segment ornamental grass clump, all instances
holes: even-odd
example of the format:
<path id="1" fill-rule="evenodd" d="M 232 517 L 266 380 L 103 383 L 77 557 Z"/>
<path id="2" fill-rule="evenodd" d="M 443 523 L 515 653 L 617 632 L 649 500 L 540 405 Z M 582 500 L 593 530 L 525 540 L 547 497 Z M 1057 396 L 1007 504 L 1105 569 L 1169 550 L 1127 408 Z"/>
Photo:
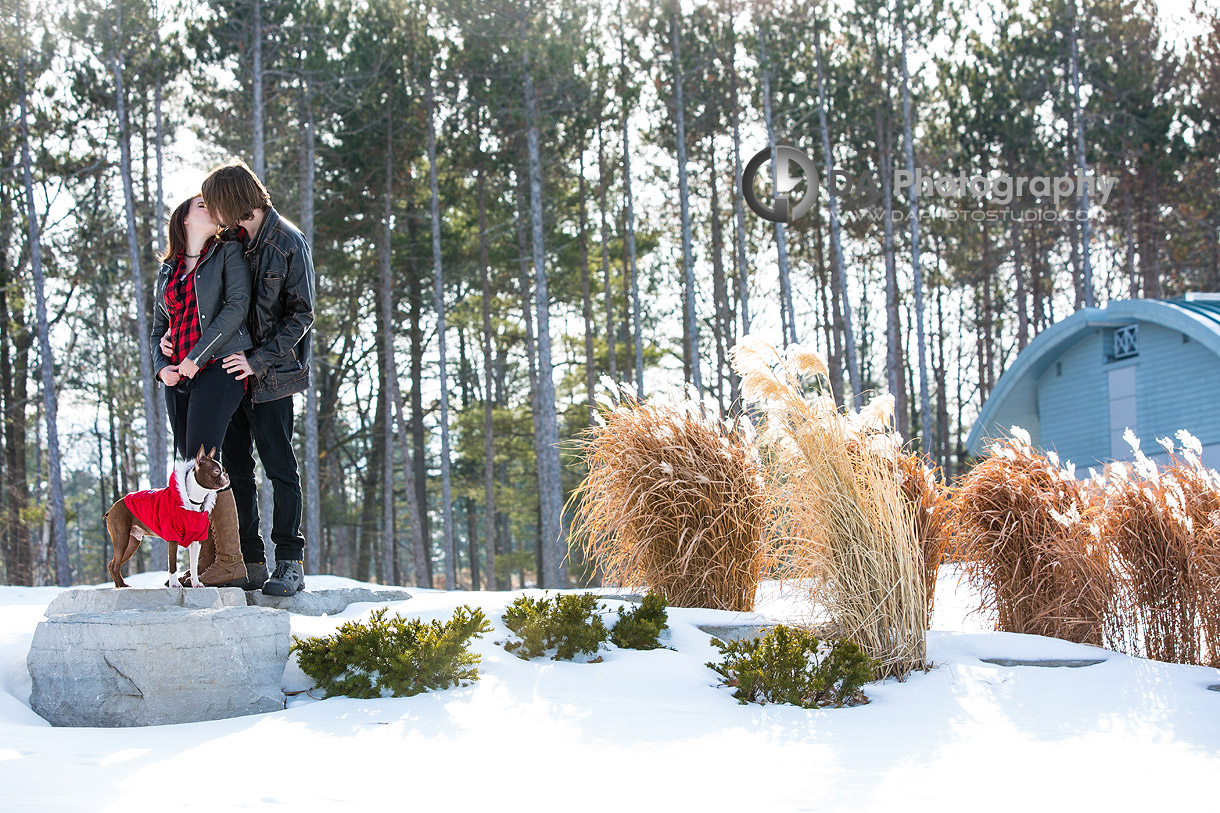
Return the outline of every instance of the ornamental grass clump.
<path id="1" fill-rule="evenodd" d="M 802 628 L 778 625 L 762 636 L 727 642 L 713 638 L 711 644 L 721 651 L 723 661 L 705 664 L 724 678 L 726 684 L 738 688 L 734 695 L 740 703 L 786 703 L 806 708 L 863 704 L 868 702 L 859 689 L 874 678 L 873 665 L 859 647 L 849 640 L 821 641 L 811 632 Z"/>
<path id="2" fill-rule="evenodd" d="M 1062 465 L 1054 452 L 1041 453 L 1032 448 L 1028 432 L 1012 426 L 1012 438 L 992 444 L 989 455 L 971 470 L 955 491 L 951 543 L 966 578 L 981 598 L 979 610 L 994 613 L 1000 631 L 1041 635 L 1100 646 L 1114 644 L 1121 639 L 1121 622 L 1117 600 L 1117 587 L 1084 484 L 1076 479 L 1072 464 Z"/>
<path id="3" fill-rule="evenodd" d="M 935 590 L 939 569 L 945 558 L 949 516 L 952 505 L 937 466 L 918 453 L 910 452 L 897 455 L 896 461 L 900 476 L 902 493 L 911 511 L 915 526 L 915 534 L 923 559 L 923 569 L 926 598 L 926 626 L 930 628 L 934 609 Z"/>
<path id="4" fill-rule="evenodd" d="M 1170 455 L 1169 464 L 1159 467 L 1140 451 L 1140 441 L 1129 429 L 1124 437 L 1134 450 L 1134 464 L 1112 463 L 1103 482 L 1104 504 L 1099 521 L 1102 533 L 1112 546 L 1122 582 L 1130 652 L 1166 662 L 1220 666 L 1220 474 L 1201 463 L 1201 443 L 1187 432 L 1179 431 L 1180 451 L 1168 437 L 1158 441 Z"/>
<path id="5" fill-rule="evenodd" d="M 571 497 L 577 505 L 571 540 L 603 574 L 603 582 L 633 589 L 646 588 L 663 596 L 671 606 L 751 611 L 766 563 L 763 536 L 768 508 L 763 474 L 748 421 L 723 421 L 717 410 L 690 398 L 654 397 L 642 403 L 624 388 L 616 401 L 604 400 L 596 421 L 577 442 L 589 472 Z"/>
<path id="6" fill-rule="evenodd" d="M 376 698 L 392 696 L 411 696 L 425 691 L 445 688 L 478 679 L 477 666 L 481 657 L 468 651 L 469 641 L 493 630 L 480 609 L 463 606 L 457 608 L 448 623 L 434 620 L 427 624 L 418 619 L 405 620 L 397 615 L 388 619 L 384 607 L 373 612 L 367 623 L 348 621 L 331 636 L 304 639 L 294 636 L 291 651 L 297 652 L 299 667 L 330 696 L 344 695 L 354 698 Z"/>
<path id="7" fill-rule="evenodd" d="M 825 608 L 837 630 L 836 637 L 851 639 L 876 663 L 879 675 L 904 677 L 911 669 L 926 667 L 927 596 L 924 558 L 916 534 L 916 524 L 899 480 L 900 439 L 889 430 L 893 399 L 887 395 L 877 398 L 860 414 L 837 408 L 831 396 L 826 364 L 813 350 L 791 344 L 782 355 L 762 339 L 746 336 L 730 351 L 734 368 L 742 377 L 743 398 L 761 407 L 765 416 L 759 442 L 767 457 L 768 486 L 775 509 L 771 532 L 779 577 L 807 592 L 812 605 Z M 806 397 L 805 382 L 815 389 Z"/>

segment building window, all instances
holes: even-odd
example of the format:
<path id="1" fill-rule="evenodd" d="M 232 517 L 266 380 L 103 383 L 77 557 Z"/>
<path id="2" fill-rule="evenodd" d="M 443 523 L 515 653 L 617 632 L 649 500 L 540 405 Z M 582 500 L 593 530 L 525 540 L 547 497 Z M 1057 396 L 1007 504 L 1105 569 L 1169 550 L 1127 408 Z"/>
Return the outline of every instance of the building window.
<path id="1" fill-rule="evenodd" d="M 1131 325 L 1119 328 L 1114 331 L 1114 339 L 1113 358 L 1117 360 L 1137 356 L 1139 352 L 1138 343 L 1138 325 Z"/>

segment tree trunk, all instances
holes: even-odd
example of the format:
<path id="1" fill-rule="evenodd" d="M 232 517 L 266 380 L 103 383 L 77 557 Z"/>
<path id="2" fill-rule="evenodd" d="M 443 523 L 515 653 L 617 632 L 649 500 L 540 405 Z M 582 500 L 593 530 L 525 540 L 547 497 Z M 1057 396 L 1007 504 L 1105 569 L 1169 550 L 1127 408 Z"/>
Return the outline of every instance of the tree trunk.
<path id="1" fill-rule="evenodd" d="M 404 400 L 398 384 L 399 376 L 393 342 L 387 342 L 388 353 L 385 359 L 388 388 L 397 425 L 406 499 L 410 525 L 410 543 L 412 570 L 412 584 L 421 587 L 431 587 L 431 569 L 425 541 L 426 516 L 421 512 L 421 490 L 417 484 L 417 463 L 423 463 L 420 458 L 412 459 L 412 447 L 408 442 L 411 431 L 407 424 Z M 418 301 L 418 277 L 414 264 L 408 264 L 408 271 L 411 281 L 409 288 L 413 293 L 413 302 Z M 418 309 L 412 307 L 413 323 L 410 331 L 413 344 L 421 340 L 418 334 Z M 413 221 L 408 213 L 409 237 L 409 247 L 413 250 L 414 240 L 410 225 Z M 422 414 L 417 414 L 413 420 L 422 428 Z M 399 570 L 396 551 L 394 564 L 395 572 Z M 416 382 L 415 393 L 420 390 Z M 419 440 L 422 446 L 422 430 Z M 409 249 L 408 257 L 414 252 Z"/>
<path id="2" fill-rule="evenodd" d="M 1044 285 L 1042 243 L 1041 238 L 1042 230 L 1039 226 L 1030 230 L 1033 241 L 1031 263 L 1031 284 L 1033 307 L 1034 336 L 1038 334 L 1045 325 L 1045 311 L 1043 299 L 1044 291 Z"/>
<path id="3" fill-rule="evenodd" d="M 539 575 L 539 587 L 560 588 L 566 587 L 567 577 L 565 561 L 566 537 L 562 507 L 562 494 L 555 395 L 552 371 L 549 292 L 543 240 L 543 215 L 541 195 L 541 164 L 535 88 L 527 50 L 525 57 L 525 99 L 529 171 L 533 258 L 537 309 L 538 397 L 541 455 L 539 462 L 540 509 L 540 526 L 542 537 L 542 571 Z"/>
<path id="4" fill-rule="evenodd" d="M 835 284 L 841 299 L 842 332 L 844 337 L 844 350 L 852 397 L 843 399 L 859 408 L 862 395 L 860 369 L 858 365 L 850 303 L 843 266 L 842 247 L 837 199 L 832 187 L 828 186 L 828 192 L 831 229 L 832 257 Z M 824 159 L 825 176 L 828 180 L 833 177 L 834 163 L 831 150 L 827 119 L 824 58 L 822 53 L 820 27 L 815 25 L 814 30 L 818 80 L 818 113 Z"/>
<path id="5" fill-rule="evenodd" d="M 424 582 L 428 588 L 434 587 L 431 557 L 431 534 L 427 492 L 427 463 L 425 441 L 424 416 L 422 401 L 422 360 L 424 349 L 421 323 L 423 306 L 422 276 L 414 262 L 416 242 L 414 212 L 412 207 L 407 215 L 410 312 L 411 362 L 412 391 L 411 396 L 413 466 L 417 508 L 423 548 Z"/>
<path id="6" fill-rule="evenodd" d="M 17 270 L 9 265 L 9 254 L 0 250 L 0 394 L 3 400 L 4 446 L 3 486 L 5 558 L 6 584 L 32 586 L 32 555 L 25 515 L 29 492 L 27 465 L 27 418 L 25 408 L 28 392 L 28 357 L 33 338 L 27 329 L 22 303 L 24 296 L 18 296 L 15 306 L 11 303 L 8 291 L 17 291 Z M 17 203 L 9 194 L 7 185 L 0 184 L 0 212 L 16 213 Z M 0 245 L 10 245 L 15 216 L 3 218 Z"/>
<path id="7" fill-rule="evenodd" d="M 1087 176 L 1088 169 L 1086 157 L 1083 114 L 1080 91 L 1080 75 L 1077 40 L 1079 19 L 1075 0 L 1071 0 L 1072 12 L 1070 34 L 1071 68 L 1075 125 L 1076 154 L 1079 177 L 1079 205 L 1082 218 L 1080 222 L 1081 230 L 1082 279 L 1084 295 L 1084 303 L 1086 307 L 1094 307 L 1095 301 L 1090 256 L 1090 227 L 1088 186 L 1084 182 Z"/>
<path id="8" fill-rule="evenodd" d="M 1125 265 L 1128 283 L 1129 298 L 1134 299 L 1138 298 L 1140 281 L 1135 269 L 1135 242 L 1131 188 L 1135 180 L 1135 176 L 1128 172 L 1124 163 L 1124 168 L 1122 180 L 1122 192 L 1124 219 L 1125 245 Z"/>
<path id="9" fill-rule="evenodd" d="M 1010 237 L 1016 293 L 1017 323 L 1017 349 L 1019 353 L 1028 343 L 1029 337 L 1028 300 L 1025 277 L 1022 247 L 1022 229 L 1017 216 L 1020 212 L 1014 207 L 1010 207 Z"/>
<path id="10" fill-rule="evenodd" d="M 881 59 L 882 45 L 876 36 L 874 51 L 875 65 L 881 85 L 881 95 L 876 112 L 878 153 L 883 211 L 883 254 L 886 282 L 886 368 L 888 390 L 895 399 L 894 410 L 895 429 L 904 440 L 909 437 L 909 416 L 905 374 L 903 368 L 902 333 L 900 318 L 893 221 L 892 144 L 892 127 L 890 116 L 889 62 Z"/>
<path id="11" fill-rule="evenodd" d="M 948 437 L 949 433 L 946 376 L 945 346 L 946 342 L 943 301 L 943 286 L 936 285 L 937 327 L 937 367 L 936 371 L 937 393 L 937 426 L 941 463 L 945 475 L 946 481 L 950 481 Z M 937 267 L 939 271 L 939 250 L 937 256 Z"/>
<path id="12" fill-rule="evenodd" d="M 43 398 L 46 413 L 48 453 L 48 477 L 50 489 L 50 510 L 51 542 L 56 554 L 56 574 L 58 586 L 67 587 L 72 583 L 68 557 L 66 523 L 66 509 L 63 485 L 57 419 L 58 410 L 54 378 L 53 358 L 50 343 L 41 249 L 40 229 L 34 195 L 30 146 L 28 99 L 26 91 L 26 56 L 24 50 L 18 60 L 18 93 L 19 97 L 22 174 L 26 201 L 30 259 L 36 302 L 36 322 L 39 344 Z M 23 16 L 26 5 L 22 1 L 18 6 L 18 17 Z M 23 20 L 19 19 L 18 28 L 24 32 Z"/>
<path id="13" fill-rule="evenodd" d="M 595 363 L 593 314 L 588 249 L 588 230 L 586 196 L 586 184 L 584 176 L 584 150 L 579 148 L 578 166 L 579 232 L 581 259 L 582 306 L 584 327 L 586 390 L 586 402 L 591 426 L 597 411 L 595 396 Z"/>
<path id="14" fill-rule="evenodd" d="M 525 339 L 528 377 L 530 384 L 530 410 L 533 433 L 532 437 L 535 454 L 535 468 L 541 494 L 542 478 L 541 467 L 544 454 L 541 424 L 541 407 L 539 401 L 539 381 L 537 359 L 537 345 L 535 337 L 533 288 L 529 276 L 530 250 L 525 224 L 527 218 L 528 196 L 525 188 L 528 183 L 528 172 L 518 165 L 517 170 L 515 226 L 518 245 L 519 269 L 519 285 L 525 331 Z M 542 530 L 540 522 L 536 527 L 537 532 L 533 544 L 537 560 L 537 571 L 542 572 Z"/>
<path id="15" fill-rule="evenodd" d="M 1148 204 L 1149 243 L 1149 252 L 1148 275 L 1145 280 L 1145 296 L 1149 298 L 1158 298 L 1162 296 L 1162 289 L 1160 259 L 1160 250 L 1159 195 L 1157 170 L 1155 164 L 1149 164 L 1148 171 L 1148 177 L 1150 184 L 1150 196 Z"/>
<path id="16" fill-rule="evenodd" d="M 482 316 L 482 348 L 484 360 L 484 426 L 484 509 L 486 556 L 486 583 L 489 590 L 497 590 L 495 563 L 496 543 L 496 528 L 494 415 L 493 368 L 490 275 L 489 271 L 486 202 L 486 183 L 483 154 L 480 149 L 477 181 L 479 214 L 479 250 Z"/>
<path id="17" fill-rule="evenodd" d="M 982 270 L 983 276 L 980 286 L 982 297 L 981 309 L 982 339 L 983 343 L 979 357 L 982 368 L 980 372 L 980 407 L 990 393 L 994 385 L 995 353 L 995 318 L 992 287 L 994 276 L 993 266 L 994 260 L 990 232 L 985 217 L 982 222 Z M 985 205 L 981 211 L 986 212 Z"/>
<path id="18" fill-rule="evenodd" d="M 790 280 L 786 233 L 786 225 L 782 222 L 775 222 L 774 226 L 776 241 L 780 294 L 781 336 L 783 344 L 794 344 L 798 341 L 794 317 L 794 312 Z M 776 152 L 776 138 L 772 111 L 770 65 L 767 56 L 765 27 L 760 24 L 758 35 L 759 39 L 762 73 L 762 94 L 764 117 L 770 154 L 772 189 L 774 195 L 787 194 L 788 190 L 780 188 L 778 178 L 778 164 Z"/>
<path id="19" fill-rule="evenodd" d="M 373 553 L 374 541 L 377 536 L 379 485 L 383 485 L 384 446 L 379 441 L 386 426 L 385 398 L 375 397 L 375 415 L 371 426 L 366 425 L 368 434 L 367 455 L 367 467 L 362 478 L 363 492 L 360 519 L 360 535 L 357 549 L 354 579 L 369 581 L 374 558 Z M 383 392 L 388 385 L 383 345 L 378 345 L 377 353 L 378 367 L 378 392 Z M 379 330 L 383 329 L 380 309 L 376 318 Z"/>
<path id="20" fill-rule="evenodd" d="M 683 91 L 684 79 L 681 61 L 678 11 L 676 7 L 671 13 L 670 26 L 671 52 L 674 74 L 674 94 L 682 239 L 684 283 L 684 363 L 687 382 L 693 385 L 697 394 L 702 392 L 698 327 L 696 315 L 696 291 L 694 277 L 685 137 L 685 117 Z"/>
<path id="21" fill-rule="evenodd" d="M 1083 274 L 1079 249 L 1080 245 L 1078 224 L 1073 220 L 1064 220 L 1064 225 L 1069 237 L 1070 263 L 1073 275 L 1073 283 L 1075 295 L 1074 308 L 1078 310 L 1084 307 L 1086 299 Z"/>
<path id="22" fill-rule="evenodd" d="M 386 116 L 385 181 L 383 196 L 383 231 L 379 254 L 380 278 L 380 304 L 384 363 L 387 370 L 380 393 L 386 418 L 383 422 L 382 525 L 383 553 L 382 572 L 384 585 L 391 582 L 397 543 L 394 519 L 394 434 L 390 416 L 394 414 L 394 401 L 389 372 L 393 365 L 395 328 L 393 314 L 392 243 L 393 228 L 392 217 L 394 165 L 393 160 L 393 87 L 387 94 Z M 395 77 L 391 72 L 391 84 Z"/>
<path id="23" fill-rule="evenodd" d="M 163 113 L 163 95 L 162 78 L 159 73 L 157 77 L 154 92 L 155 142 L 156 182 L 156 198 L 154 202 L 154 231 L 158 257 L 166 251 L 165 240 L 165 231 L 162 225 L 165 221 L 164 204 L 164 168 L 163 145 L 164 136 Z"/>
<path id="24" fill-rule="evenodd" d="M 711 189 L 711 217 L 713 277 L 715 309 L 715 340 L 717 359 L 716 374 L 719 381 L 724 374 L 726 366 L 726 351 L 732 344 L 732 320 L 728 308 L 728 293 L 723 254 L 724 248 L 723 229 L 721 224 L 719 194 L 717 179 L 718 170 L 715 158 L 715 140 L 713 135 L 712 144 L 710 173 Z M 730 366 L 728 371 L 730 394 L 728 407 L 735 409 L 739 399 L 739 380 Z M 729 411 L 721 400 L 721 418 L 726 417 Z"/>
<path id="25" fill-rule="evenodd" d="M 736 68 L 732 61 L 735 50 L 735 38 L 732 38 L 729 51 L 731 82 L 731 89 L 729 101 L 733 142 L 734 170 L 734 195 L 733 199 L 735 231 L 735 271 L 743 336 L 749 334 L 751 323 L 749 305 L 748 269 L 746 258 L 746 235 L 744 221 L 744 202 L 741 184 L 736 181 L 744 176 L 741 159 L 740 113 L 738 103 L 739 94 L 738 89 L 739 83 Z M 735 14 L 734 6 L 730 3 L 730 15 Z"/>
<path id="26" fill-rule="evenodd" d="M 264 103 L 263 92 L 263 83 L 264 75 L 262 53 L 263 40 L 262 19 L 262 0 L 253 0 L 252 63 L 252 146 L 253 170 L 260 180 L 266 182 L 266 167 L 263 110 Z"/>
<path id="27" fill-rule="evenodd" d="M 446 365 L 446 322 L 442 267 L 439 194 L 437 170 L 434 91 L 430 78 L 425 87 L 427 111 L 429 175 L 431 191 L 431 224 L 434 276 L 434 292 L 437 315 L 437 329 L 439 353 L 441 459 L 442 513 L 446 576 L 446 589 L 452 590 L 457 589 L 456 576 L 456 551 L 454 545 L 450 472 L 449 409 L 448 379 Z"/>
<path id="28" fill-rule="evenodd" d="M 61 587 L 69 586 L 72 579 L 68 556 L 66 524 L 66 506 L 62 478 L 61 456 L 57 420 L 58 413 L 54 374 L 54 362 L 50 343 L 44 275 L 42 265 L 40 231 L 35 203 L 29 146 L 28 103 L 25 88 L 25 55 L 19 59 L 18 74 L 21 119 L 22 167 L 29 232 L 30 263 L 36 300 L 36 327 L 38 336 L 43 400 L 47 426 L 49 498 L 50 546 L 54 548 L 56 559 L 56 584 Z"/>
<path id="29" fill-rule="evenodd" d="M 601 114 L 599 110 L 597 126 L 600 229 L 600 239 L 602 270 L 604 286 L 606 338 L 608 355 L 608 373 L 612 381 L 619 382 L 617 362 L 615 331 L 614 302 L 609 257 L 609 235 L 608 216 L 609 212 L 607 200 L 608 184 Z"/>
<path id="30" fill-rule="evenodd" d="M 630 138 L 628 107 L 624 102 L 622 114 L 622 137 L 623 171 L 625 202 L 625 232 L 628 258 L 631 299 L 632 338 L 634 349 L 634 369 L 638 399 L 644 400 L 643 362 L 641 315 L 642 305 L 639 293 L 636 253 L 634 211 L 632 189 Z M 622 8 L 622 0 L 619 0 L 620 62 L 620 98 L 626 100 L 626 72 L 625 55 L 626 51 L 625 24 Z"/>
<path id="31" fill-rule="evenodd" d="M 931 459 L 935 447 L 932 426 L 931 402 L 927 358 L 927 341 L 925 330 L 924 282 L 921 263 L 918 200 L 913 182 L 908 187 L 908 214 L 910 233 L 919 383 L 920 409 L 921 448 Z M 904 18 L 900 17 L 904 152 L 905 166 L 909 177 L 913 179 L 915 171 L 912 108 L 907 53 L 907 26 Z M 906 8 L 904 2 L 900 7 L 900 12 Z"/>
<path id="32" fill-rule="evenodd" d="M 304 434 L 305 438 L 305 520 L 307 571 L 318 574 L 322 567 L 320 552 L 322 538 L 319 457 L 319 407 L 318 389 L 321 370 L 318 360 L 318 352 L 325 344 L 318 339 L 316 322 L 308 337 L 311 347 L 312 384 L 306 392 L 306 402 Z M 301 102 L 301 144 L 299 177 L 300 215 L 300 227 L 307 244 L 313 247 L 315 226 L 314 202 L 315 156 L 316 146 L 311 79 L 303 76 Z"/>

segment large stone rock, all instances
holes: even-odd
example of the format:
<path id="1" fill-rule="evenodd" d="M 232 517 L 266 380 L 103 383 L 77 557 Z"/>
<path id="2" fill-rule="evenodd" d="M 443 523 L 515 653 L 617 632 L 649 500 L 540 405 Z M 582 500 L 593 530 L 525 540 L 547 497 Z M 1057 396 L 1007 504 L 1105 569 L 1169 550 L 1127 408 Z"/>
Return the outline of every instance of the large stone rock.
<path id="1" fill-rule="evenodd" d="M 757 624 L 720 625 L 699 625 L 698 629 L 726 643 L 758 637 L 766 634 L 777 625 L 769 623 L 759 623 Z"/>
<path id="2" fill-rule="evenodd" d="M 341 612 L 351 604 L 365 602 L 386 603 L 410 599 L 412 594 L 401 590 L 385 590 L 373 591 L 366 588 L 344 588 L 313 591 L 302 591 L 291 597 L 269 596 L 257 591 L 247 591 L 245 600 L 251 605 L 286 610 L 292 613 L 314 616 L 329 615 Z"/>
<path id="3" fill-rule="evenodd" d="M 181 607 L 196 609 L 212 609 L 227 606 L 247 606 L 246 594 L 239 588 L 204 587 L 200 588 L 157 588 L 147 589 L 110 587 L 95 589 L 75 589 L 62 591 L 50 604 L 45 612 L 46 616 L 86 613 L 99 613 L 129 610 L 148 610 Z"/>
<path id="4" fill-rule="evenodd" d="M 191 722 L 260 713 L 285 708 L 281 683 L 291 644 L 288 612 L 259 607 L 233 606 L 235 592 L 244 605 L 245 598 L 237 588 L 155 589 L 69 590 L 48 607 L 47 619 L 37 626 L 27 661 L 32 680 L 31 706 L 40 716 L 57 726 L 133 726 Z"/>

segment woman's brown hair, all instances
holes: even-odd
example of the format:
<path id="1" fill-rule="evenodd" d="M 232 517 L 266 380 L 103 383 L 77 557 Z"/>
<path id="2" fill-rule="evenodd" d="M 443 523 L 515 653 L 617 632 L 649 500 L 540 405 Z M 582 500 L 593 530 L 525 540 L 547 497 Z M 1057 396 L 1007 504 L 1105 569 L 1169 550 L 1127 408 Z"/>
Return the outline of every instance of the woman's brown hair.
<path id="1" fill-rule="evenodd" d="M 255 209 L 269 210 L 272 205 L 268 192 L 253 171 L 240 159 L 235 158 L 213 169 L 203 182 L 201 189 L 205 204 L 214 217 L 225 227 L 230 228 L 252 217 Z"/>
<path id="2" fill-rule="evenodd" d="M 185 220 L 196 197 L 200 197 L 200 193 L 195 193 L 177 206 L 169 217 L 167 225 L 167 248 L 161 259 L 165 261 L 187 251 L 187 240 Z"/>

